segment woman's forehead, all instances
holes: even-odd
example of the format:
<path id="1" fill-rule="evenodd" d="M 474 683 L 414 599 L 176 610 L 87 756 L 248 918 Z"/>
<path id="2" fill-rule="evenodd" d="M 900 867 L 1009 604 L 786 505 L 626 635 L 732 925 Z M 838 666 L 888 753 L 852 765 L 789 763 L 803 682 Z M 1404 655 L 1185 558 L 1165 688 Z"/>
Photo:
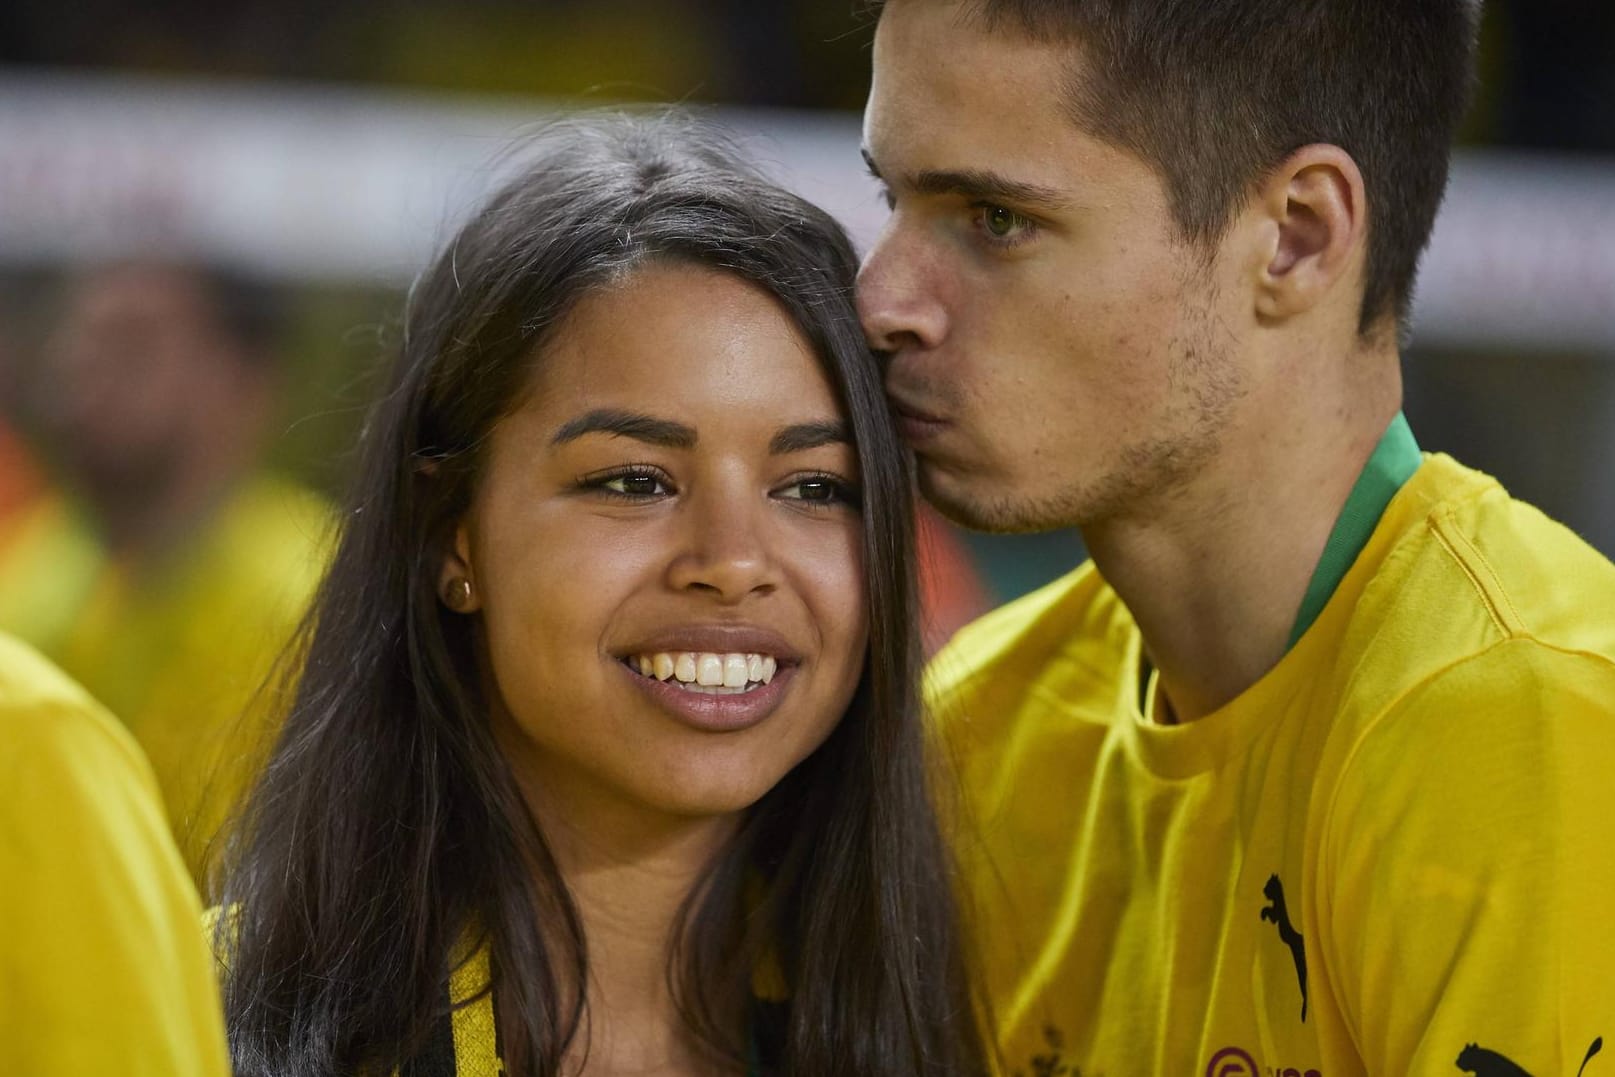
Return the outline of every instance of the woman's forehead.
<path id="1" fill-rule="evenodd" d="M 694 265 L 655 265 L 583 295 L 546 343 L 535 365 L 527 405 L 557 423 L 571 422 L 577 415 L 602 408 L 641 413 L 697 426 L 750 423 L 779 426 L 843 419 L 835 391 L 810 341 L 778 300 L 761 287 L 729 273 Z"/>

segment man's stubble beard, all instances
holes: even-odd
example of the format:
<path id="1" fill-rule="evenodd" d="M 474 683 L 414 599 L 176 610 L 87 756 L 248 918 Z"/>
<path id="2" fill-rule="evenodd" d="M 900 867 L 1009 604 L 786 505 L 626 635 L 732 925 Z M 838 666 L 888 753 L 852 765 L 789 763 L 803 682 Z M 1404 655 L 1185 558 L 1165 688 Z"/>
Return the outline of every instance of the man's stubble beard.
<path id="1" fill-rule="evenodd" d="M 965 528 L 991 534 L 1018 534 L 1077 528 L 1086 531 L 1124 517 L 1148 517 L 1185 490 L 1219 452 L 1234 406 L 1245 393 L 1243 381 L 1213 315 L 1209 293 L 1186 317 L 1183 331 L 1170 342 L 1167 375 L 1170 388 L 1167 404 L 1152 429 L 1120 446 L 1108 466 L 1092 479 L 1072 483 L 1045 496 L 1015 491 L 995 498 L 973 494 L 967 483 L 938 481 L 922 459 L 919 472 L 921 493 L 944 517 Z M 1070 470 L 1080 475 L 1085 469 L 1079 465 Z"/>

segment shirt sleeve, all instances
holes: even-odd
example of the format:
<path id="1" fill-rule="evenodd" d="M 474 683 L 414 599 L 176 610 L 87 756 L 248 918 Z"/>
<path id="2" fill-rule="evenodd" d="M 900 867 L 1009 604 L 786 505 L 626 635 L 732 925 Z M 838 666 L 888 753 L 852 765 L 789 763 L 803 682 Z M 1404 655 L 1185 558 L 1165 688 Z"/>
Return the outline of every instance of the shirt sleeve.
<path id="1" fill-rule="evenodd" d="M 28 713 L 0 715 L 7 742 L 0 753 L 0 1029 L 0 1072 L 45 1077 L 111 1073 L 141 1077 L 222 1077 L 230 1073 L 212 956 L 200 929 L 200 904 L 170 836 L 149 767 L 125 732 L 87 700 L 42 702 Z"/>
<path id="2" fill-rule="evenodd" d="M 1557 650 L 1534 641 L 1511 639 L 1447 669 L 1412 690 L 1366 732 L 1343 772 L 1325 827 L 1318 905 L 1322 960 L 1338 998 L 1345 1034 L 1368 1074 L 1576 1075 L 1590 1056 L 1589 1075 L 1615 1063 L 1615 664 L 1602 656 Z"/>

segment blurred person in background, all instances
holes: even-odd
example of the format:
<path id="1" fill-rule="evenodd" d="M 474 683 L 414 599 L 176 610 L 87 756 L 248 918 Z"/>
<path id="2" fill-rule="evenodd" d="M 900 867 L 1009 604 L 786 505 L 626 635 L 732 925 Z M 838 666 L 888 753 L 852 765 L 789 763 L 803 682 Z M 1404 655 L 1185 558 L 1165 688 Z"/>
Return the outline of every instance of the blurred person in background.
<path id="1" fill-rule="evenodd" d="M 0 558 L 15 524 L 44 492 L 44 482 L 33 453 L 15 425 L 20 380 L 15 364 L 15 357 L 7 336 L 0 331 Z"/>
<path id="2" fill-rule="evenodd" d="M 410 293 L 401 357 L 364 431 L 350 509 L 305 634 L 295 701 L 229 850 L 221 927 L 227 1025 L 240 1077 L 396 1072 L 402 1077 L 779 1074 L 862 1077 L 968 1077 L 985 1071 L 947 861 L 927 786 L 919 705 L 912 484 L 853 305 L 854 252 L 829 215 L 759 178 L 720 138 L 683 122 L 606 117 L 564 123 L 538 145 L 538 159 L 475 214 Z"/>
<path id="3" fill-rule="evenodd" d="M 128 732 L 83 691 L 33 650 L 0 634 L 0 966 L 0 1073 L 22 1077 L 226 1077 L 229 1069 L 214 963 L 202 931 L 200 902 L 172 838 L 152 771 Z"/>
<path id="4" fill-rule="evenodd" d="M 1477 6 L 1467 0 L 1396 0 L 1298 5 L 1288 0 L 887 0 L 878 16 L 865 152 L 893 210 L 860 275 L 860 307 L 927 498 L 957 522 L 999 532 L 1079 526 L 1092 562 L 963 630 L 933 664 L 932 702 L 963 770 L 968 828 L 959 833 L 1000 1038 L 1011 1071 L 1151 1074 L 1576 1074 L 1615 1031 L 1615 793 L 1615 565 L 1488 476 L 1419 447 L 1402 411 L 1401 351 L 1417 268 L 1446 185 L 1451 140 L 1468 99 Z"/>
<path id="5" fill-rule="evenodd" d="M 60 483 L 59 496 L 42 499 L 18 520 L 0 554 L 0 626 L 38 647 L 125 722 L 150 759 L 185 861 L 200 882 L 210 840 L 248 773 L 271 704 L 257 692 L 305 607 L 321 568 L 327 509 L 299 485 L 257 470 L 278 399 L 275 310 L 263 285 L 193 264 L 131 262 L 91 269 L 71 281 L 32 375 L 27 399 L 40 453 Z"/>

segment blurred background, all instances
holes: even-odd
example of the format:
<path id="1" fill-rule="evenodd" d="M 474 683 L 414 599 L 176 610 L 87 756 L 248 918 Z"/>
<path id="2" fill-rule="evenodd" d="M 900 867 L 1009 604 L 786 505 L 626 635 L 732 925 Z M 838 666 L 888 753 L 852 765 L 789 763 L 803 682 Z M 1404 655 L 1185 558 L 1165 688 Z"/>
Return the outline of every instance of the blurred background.
<path id="1" fill-rule="evenodd" d="M 740 130 L 781 179 L 830 208 L 866 243 L 884 215 L 856 152 L 872 27 L 857 0 L 155 0 L 142 4 L 8 0 L 0 9 L 0 627 L 31 637 L 140 731 L 146 713 L 238 711 L 262 672 L 264 641 L 283 634 L 313 585 L 372 373 L 392 348 L 404 289 L 465 211 L 496 181 L 504 148 L 561 109 L 624 101 L 697 103 Z M 1480 87 L 1423 277 L 1407 368 L 1409 415 L 1422 443 L 1484 469 L 1615 556 L 1615 5 L 1591 0 L 1491 0 L 1484 19 Z M 1075 534 L 986 539 L 933 524 L 925 540 L 932 642 L 967 617 L 1069 570 L 1083 555 Z M 149 729 L 141 738 L 163 774 L 174 812 L 205 829 L 210 795 L 187 771 L 198 732 Z"/>

